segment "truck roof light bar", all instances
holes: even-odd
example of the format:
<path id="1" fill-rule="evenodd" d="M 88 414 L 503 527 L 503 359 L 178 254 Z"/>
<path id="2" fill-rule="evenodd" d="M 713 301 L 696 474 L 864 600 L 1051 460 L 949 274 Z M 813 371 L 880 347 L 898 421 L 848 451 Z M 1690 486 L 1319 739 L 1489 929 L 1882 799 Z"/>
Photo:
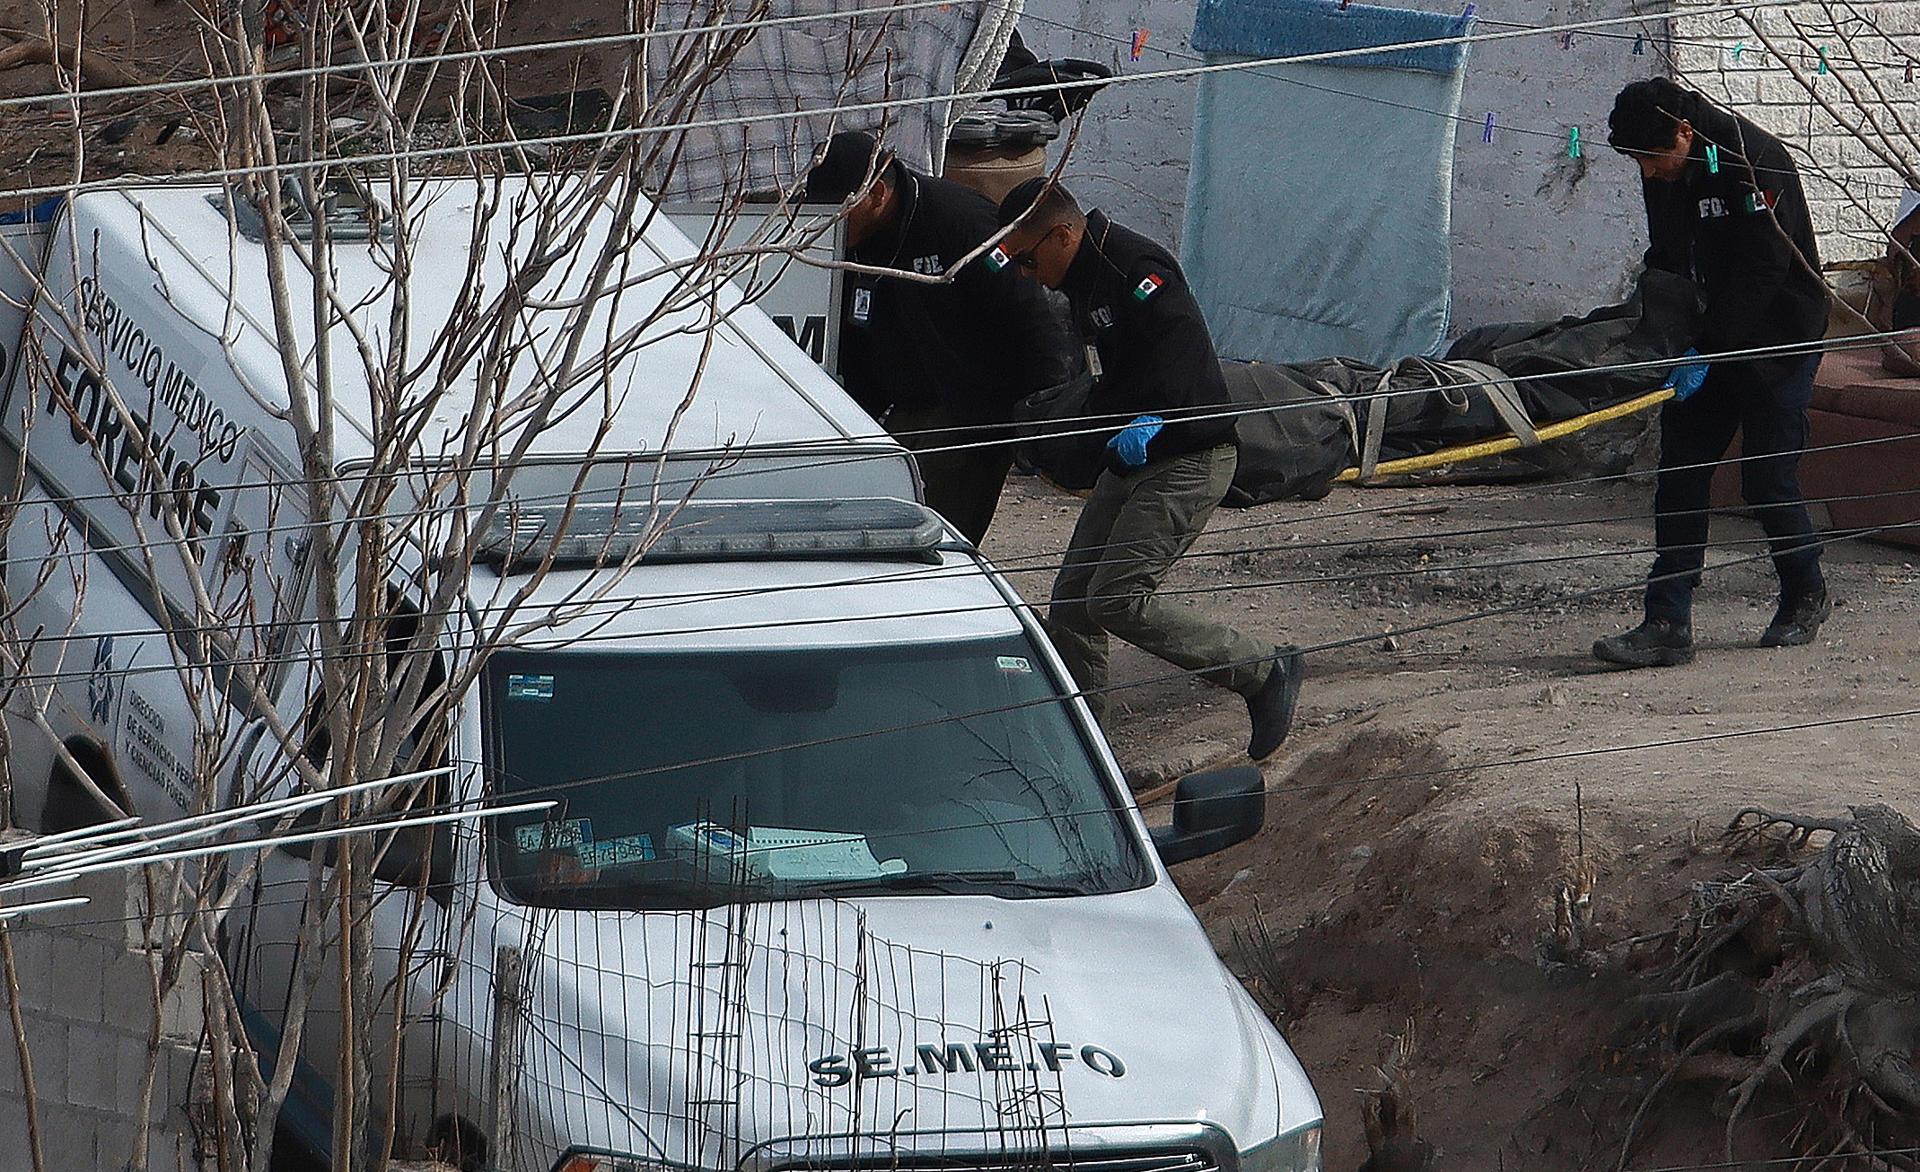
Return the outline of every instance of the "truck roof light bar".
<path id="1" fill-rule="evenodd" d="M 571 567 L 617 565 L 637 556 L 647 563 L 669 562 L 870 557 L 933 560 L 947 537 L 945 525 L 936 514 L 916 503 L 887 498 L 695 501 L 676 506 L 593 504 L 575 506 L 569 518 L 563 506 L 512 509 L 499 514 L 482 537 L 478 557 L 510 570 L 537 565 L 551 552 L 556 565 Z"/>
<path id="2" fill-rule="evenodd" d="M 385 207 L 357 177 L 339 174 L 326 180 L 319 190 L 319 212 L 307 201 L 305 187 L 293 176 L 286 177 L 281 184 L 281 200 L 285 226 L 298 240 L 312 241 L 317 221 L 325 221 L 330 239 L 338 241 L 364 241 L 392 236 L 392 224 Z M 208 195 L 208 201 L 228 216 L 243 237 L 255 243 L 263 243 L 268 235 L 262 213 L 244 198 L 230 202 L 223 193 Z"/>

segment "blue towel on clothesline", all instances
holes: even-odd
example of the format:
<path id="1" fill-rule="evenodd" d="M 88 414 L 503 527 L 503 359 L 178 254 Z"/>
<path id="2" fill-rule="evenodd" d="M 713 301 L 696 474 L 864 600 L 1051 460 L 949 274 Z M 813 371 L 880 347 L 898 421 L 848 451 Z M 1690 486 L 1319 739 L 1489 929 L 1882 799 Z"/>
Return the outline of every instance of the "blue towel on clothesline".
<path id="1" fill-rule="evenodd" d="M 1255 4 L 1240 0 L 1200 0 L 1192 43 L 1198 52 L 1262 58 L 1290 56 L 1461 37 L 1473 23 L 1470 17 L 1357 4 L 1342 9 L 1332 0 L 1265 0 Z M 1393 50 L 1335 59 L 1334 63 L 1349 67 L 1406 69 L 1446 74 L 1460 70 L 1466 58 L 1465 43 Z"/>
<path id="2" fill-rule="evenodd" d="M 1452 165 L 1456 122 L 1467 56 L 1463 45 L 1446 45 L 1300 64 L 1269 65 L 1203 75 L 1198 91 L 1182 246 L 1182 263 L 1223 358 L 1285 363 L 1343 355 L 1383 365 L 1408 355 L 1438 353 L 1450 321 Z M 1355 5 L 1343 10 L 1332 0 L 1201 0 L 1193 42 L 1214 63 L 1459 36 L 1471 29 L 1470 17 Z"/>

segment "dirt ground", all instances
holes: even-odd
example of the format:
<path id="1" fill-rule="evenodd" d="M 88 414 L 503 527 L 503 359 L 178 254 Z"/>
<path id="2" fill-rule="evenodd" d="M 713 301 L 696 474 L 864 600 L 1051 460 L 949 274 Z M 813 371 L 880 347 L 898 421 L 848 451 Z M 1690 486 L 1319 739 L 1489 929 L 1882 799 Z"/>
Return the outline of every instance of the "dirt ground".
<path id="1" fill-rule="evenodd" d="M 1634 592 L 1568 597 L 1637 580 L 1648 564 L 1650 485 L 1644 479 L 1598 486 L 1337 491 L 1325 500 L 1222 512 L 1169 586 L 1258 636 L 1310 646 L 1353 642 L 1312 654 L 1294 736 L 1264 767 L 1270 792 L 1266 830 L 1250 842 L 1176 872 L 1216 944 L 1273 1014 L 1318 1087 L 1328 1117 L 1327 1168 L 1349 1172 L 1366 1157 L 1358 1111 L 1389 1034 L 1415 1032 L 1411 1080 L 1421 1136 L 1439 1148 L 1441 1169 L 1612 1169 L 1644 1081 L 1614 1046 L 1633 987 L 1631 975 L 1544 962 L 1538 941 L 1551 925 L 1555 888 L 1584 861 L 1594 872 L 1590 947 L 1670 930 L 1694 880 L 1737 870 L 1715 841 L 1730 818 L 1748 804 L 1827 815 L 1867 800 L 1920 814 L 1920 782 L 1909 769 L 1920 723 L 1876 715 L 1916 709 L 1917 552 L 1847 540 L 1825 555 L 1838 610 L 1814 646 L 1782 651 L 1756 647 L 1775 600 L 1765 560 L 1710 571 L 1697 603 L 1698 661 L 1687 667 L 1620 673 L 1589 658 L 1592 639 L 1638 621 Z M 1149 683 L 1121 693 L 1108 733 L 1138 789 L 1208 764 L 1245 763 L 1246 710 L 1238 698 L 1197 682 Z M 1064 546 L 1078 503 L 1031 480 L 1016 480 L 986 547 L 1009 570 L 1043 563 Z M 1723 1160 L 1723 1125 L 1707 1100 L 1656 1117 L 1628 1167 Z M 1759 527 L 1744 518 L 1716 518 L 1714 562 L 1752 556 Z M 1165 675 L 1167 666 L 1127 647 L 1114 658 L 1115 682 Z M 1854 722 L 1761 736 L 1730 733 L 1839 718 Z M 1028 598 L 1045 597 L 1047 573 L 1015 574 Z"/>

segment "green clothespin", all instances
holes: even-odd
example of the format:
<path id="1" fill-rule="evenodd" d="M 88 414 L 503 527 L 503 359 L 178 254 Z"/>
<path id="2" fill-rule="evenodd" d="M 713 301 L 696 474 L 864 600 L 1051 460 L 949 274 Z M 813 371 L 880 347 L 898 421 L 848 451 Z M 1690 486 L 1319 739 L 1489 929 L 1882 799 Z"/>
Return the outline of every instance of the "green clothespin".
<path id="1" fill-rule="evenodd" d="M 1720 169 L 1719 152 L 1717 145 L 1713 144 L 1707 144 L 1705 151 L 1706 160 L 1709 172 L 1713 174 L 1718 174 Z"/>
<path id="2" fill-rule="evenodd" d="M 1736 44 L 1731 51 L 1731 55 L 1734 62 L 1739 63 L 1746 47 L 1744 41 Z"/>
<path id="3" fill-rule="evenodd" d="M 1825 46 L 1818 46 L 1818 62 L 1816 72 L 1817 75 L 1827 75 L 1830 71 L 1827 56 L 1827 50 Z"/>
<path id="4" fill-rule="evenodd" d="M 1580 129 L 1576 126 L 1570 128 L 1567 152 L 1569 158 L 1578 159 L 1582 156 Z"/>

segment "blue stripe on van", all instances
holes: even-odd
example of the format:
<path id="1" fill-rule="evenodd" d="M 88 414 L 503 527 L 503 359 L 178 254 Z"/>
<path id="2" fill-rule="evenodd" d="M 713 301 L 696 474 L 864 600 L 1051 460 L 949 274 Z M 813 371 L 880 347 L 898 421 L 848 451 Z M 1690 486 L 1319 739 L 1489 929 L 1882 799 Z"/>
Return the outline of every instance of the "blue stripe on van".
<path id="1" fill-rule="evenodd" d="M 11 212 L 0 214 L 0 226 L 50 222 L 59 211 L 63 203 L 63 196 L 52 196 L 31 207 L 18 212 Z"/>
<path id="2" fill-rule="evenodd" d="M 280 1113 L 280 1121 L 315 1153 L 323 1157 L 330 1156 L 332 1130 L 331 1119 L 334 1091 L 322 1075 L 302 1058 L 297 1058 L 289 1094 Z M 276 1061 L 281 1032 L 273 1027 L 263 1014 L 241 997 L 241 1014 L 243 1024 L 261 1058 L 263 1068 L 268 1068 Z"/>

